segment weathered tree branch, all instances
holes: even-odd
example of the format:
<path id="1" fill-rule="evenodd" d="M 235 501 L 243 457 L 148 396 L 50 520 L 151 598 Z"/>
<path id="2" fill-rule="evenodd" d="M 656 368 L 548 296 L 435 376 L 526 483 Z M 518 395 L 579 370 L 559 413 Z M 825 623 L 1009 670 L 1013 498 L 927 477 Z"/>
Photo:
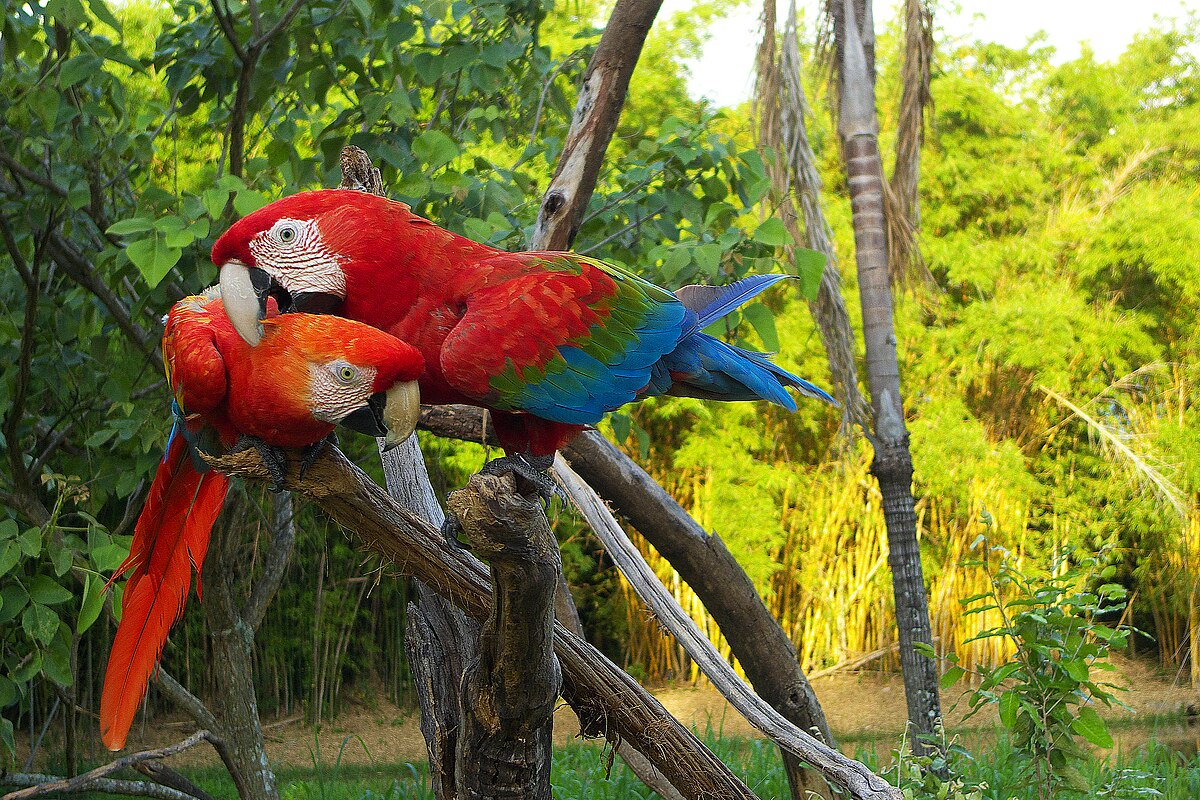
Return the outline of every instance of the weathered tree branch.
<path id="1" fill-rule="evenodd" d="M 662 0 L 618 0 L 584 77 L 573 118 L 555 173 L 543 198 L 530 247 L 536 250 L 566 250 L 571 246 L 595 187 L 600 166 L 619 119 L 634 69 Z"/>
<path id="2" fill-rule="evenodd" d="M 47 795 L 52 792 L 61 793 L 89 790 L 110 791 L 99 787 L 98 781 L 118 770 L 133 766 L 143 761 L 164 759 L 184 751 L 204 741 L 217 745 L 218 739 L 207 730 L 201 730 L 178 743 L 159 749 L 143 751 L 127 755 L 70 779 L 57 778 L 46 780 L 52 776 L 25 776 L 38 779 L 24 789 L 6 794 L 0 800 L 26 800 Z M 141 794 L 141 796 L 191 799 L 194 795 L 187 795 L 172 789 L 173 794 L 161 794 L 134 792 L 115 792 L 130 794 Z M 16 782 L 18 776 L 10 775 L 1 780 Z M 116 783 L 129 784 L 133 782 L 121 781 Z M 168 787 L 156 787 L 164 790 Z"/>
<path id="3" fill-rule="evenodd" d="M 474 552 L 488 560 L 494 591 L 492 611 L 480 629 L 478 655 L 463 676 L 456 758 L 456 778 L 459 797 L 482 800 L 518 797 L 534 800 L 549 800 L 553 710 L 562 684 L 559 665 L 553 651 L 554 601 L 561 571 L 559 548 L 538 499 L 529 499 L 515 492 L 511 478 L 480 474 L 473 476 L 467 488 L 452 493 L 448 509 L 457 517 Z"/>
<path id="4" fill-rule="evenodd" d="M 554 640 L 564 679 L 563 694 L 579 716 L 585 735 L 629 738 L 686 798 L 754 798 L 753 793 L 675 719 L 635 680 L 577 636 L 556 623 Z M 446 545 L 436 527 L 400 506 L 335 449 L 331 449 L 300 479 L 294 463 L 284 486 L 319 504 L 334 520 L 358 534 L 368 546 L 389 560 L 400 572 L 418 577 L 477 620 L 490 614 L 490 584 L 485 566 L 469 553 Z M 250 450 L 213 461 L 216 466 L 234 476 L 263 481 L 269 477 L 257 454 Z"/>
<path id="5" fill-rule="evenodd" d="M 793 646 L 719 536 L 706 532 L 652 477 L 595 431 L 585 431 L 564 449 L 563 454 L 572 467 L 646 537 L 692 587 L 722 631 L 756 691 L 775 709 L 803 731 L 816 729 L 827 743 L 833 740 L 812 688 L 800 669 Z M 475 441 L 489 430 L 479 409 L 465 406 L 423 408 L 420 426 L 439 435 Z"/>
<path id="6" fill-rule="evenodd" d="M 817 769 L 830 781 L 854 797 L 864 800 L 900 800 L 901 793 L 860 763 L 848 758 L 794 725 L 749 688 L 712 645 L 657 577 L 597 495 L 570 467 L 560 455 L 554 463 L 554 473 L 602 542 L 609 555 L 659 622 L 669 631 L 717 688 L 745 718 L 787 752 Z"/>
<path id="7" fill-rule="evenodd" d="M 57 790 L 57 794 L 93 793 L 98 792 L 126 796 L 155 798 L 159 800 L 199 800 L 196 796 L 156 783 L 144 781 L 133 781 L 105 778 L 98 778 L 87 785 L 75 788 Z M 0 786 L 23 786 L 28 787 L 66 780 L 60 776 L 36 773 L 10 773 L 0 777 Z M 0 798 L 2 800 L 14 797 L 14 792 Z"/>

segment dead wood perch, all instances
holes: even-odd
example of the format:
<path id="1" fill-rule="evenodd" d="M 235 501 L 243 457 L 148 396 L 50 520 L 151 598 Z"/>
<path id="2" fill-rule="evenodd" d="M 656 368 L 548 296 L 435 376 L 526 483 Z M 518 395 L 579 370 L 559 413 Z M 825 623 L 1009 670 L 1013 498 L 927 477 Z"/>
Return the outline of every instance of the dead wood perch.
<path id="1" fill-rule="evenodd" d="M 662 584 L 596 493 L 572 469 L 560 454 L 555 460 L 554 473 L 602 542 L 606 551 L 656 618 L 684 648 L 718 690 L 745 718 L 786 752 L 817 769 L 828 781 L 858 798 L 901 798 L 901 793 L 862 764 L 843 755 L 797 727 L 751 690 L 702 633 L 691 618 Z"/>
<path id="2" fill-rule="evenodd" d="M 449 509 L 459 520 L 473 551 L 487 560 L 494 588 L 494 607 L 479 632 L 478 656 L 463 675 L 455 773 L 459 798 L 526 798 L 530 800 L 550 800 L 549 766 L 552 752 L 552 716 L 562 683 L 559 664 L 553 652 L 554 599 L 561 568 L 557 544 L 539 501 L 517 494 L 509 477 L 476 474 L 466 488 L 450 494 Z"/>
<path id="3" fill-rule="evenodd" d="M 28 800 L 53 793 L 57 794 L 94 791 L 177 800 L 195 800 L 196 795 L 158 784 L 110 779 L 108 775 L 127 767 L 135 767 L 141 763 L 166 758 L 188 749 L 205 740 L 217 746 L 218 740 L 208 730 L 200 730 L 182 741 L 163 748 L 138 752 L 123 756 L 80 775 L 68 779 L 42 775 L 7 775 L 0 779 L 2 783 L 26 782 L 23 778 L 30 778 L 28 787 L 4 795 L 0 800 Z"/>
<path id="4" fill-rule="evenodd" d="M 636 681 L 582 639 L 555 622 L 553 643 L 563 674 L 563 696 L 579 716 L 584 735 L 630 740 L 686 798 L 713 800 L 755 800 L 755 795 L 717 758 Z M 478 621 L 486 619 L 491 611 L 491 586 L 486 566 L 470 553 L 447 546 L 436 527 L 403 508 L 335 448 L 330 448 L 300 480 L 296 463 L 292 462 L 285 486 L 322 507 L 335 521 L 357 534 L 367 546 L 389 560 L 399 572 L 418 578 Z M 215 467 L 231 475 L 264 482 L 269 477 L 256 452 L 249 450 L 212 461 Z"/>

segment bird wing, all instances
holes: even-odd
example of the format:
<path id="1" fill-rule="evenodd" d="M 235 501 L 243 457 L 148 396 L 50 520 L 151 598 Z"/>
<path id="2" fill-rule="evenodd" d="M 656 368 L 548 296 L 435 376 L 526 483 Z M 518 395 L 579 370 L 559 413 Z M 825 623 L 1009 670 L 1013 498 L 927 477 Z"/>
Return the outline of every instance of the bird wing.
<path id="1" fill-rule="evenodd" d="M 225 399 L 227 389 L 226 364 L 217 345 L 217 325 L 229 324 L 219 300 L 203 296 L 191 296 L 178 301 L 168 314 L 162 345 L 166 375 L 177 403 L 187 413 L 205 413 L 217 408 Z"/>
<path id="2" fill-rule="evenodd" d="M 570 253 L 500 253 L 472 266 L 494 277 L 466 297 L 464 315 L 445 340 L 440 355 L 440 366 L 448 383 L 462 393 L 498 410 L 524 411 L 552 421 L 574 424 L 595 424 L 605 412 L 634 400 L 650 381 L 652 369 L 662 356 L 674 350 L 683 333 L 687 309 L 670 293 L 616 266 Z"/>

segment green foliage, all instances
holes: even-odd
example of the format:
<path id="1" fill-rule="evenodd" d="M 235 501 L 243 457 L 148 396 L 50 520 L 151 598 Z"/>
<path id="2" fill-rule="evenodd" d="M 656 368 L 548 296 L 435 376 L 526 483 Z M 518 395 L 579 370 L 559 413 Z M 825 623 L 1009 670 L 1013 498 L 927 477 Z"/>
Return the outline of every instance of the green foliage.
<path id="1" fill-rule="evenodd" d="M 1095 704 L 1113 705 L 1115 686 L 1093 676 L 1093 670 L 1113 670 L 1107 658 L 1111 650 L 1126 647 L 1131 630 L 1127 625 L 1105 625 L 1100 618 L 1112 619 L 1124 608 L 1127 592 L 1122 586 L 1108 582 L 1117 574 L 1116 566 L 1105 564 L 1107 552 L 1080 558 L 1070 549 L 1058 554 L 1047 575 L 1026 572 L 1007 550 L 982 543 L 990 590 L 963 600 L 967 615 L 987 615 L 1000 621 L 973 639 L 1000 639 L 1014 648 L 1011 660 L 995 668 L 980 667 L 973 672 L 979 683 L 969 694 L 970 716 L 991 704 L 998 707 L 1000 722 L 1009 733 L 1017 756 L 1014 771 L 1020 785 L 1036 787 L 1039 798 L 1055 797 L 1061 789 L 1085 792 L 1089 785 L 1078 767 L 1091 756 L 1076 740 L 1077 735 L 1098 748 L 1112 748 L 1113 740 Z M 972 672 L 956 664 L 942 676 L 943 689 L 951 686 Z"/>

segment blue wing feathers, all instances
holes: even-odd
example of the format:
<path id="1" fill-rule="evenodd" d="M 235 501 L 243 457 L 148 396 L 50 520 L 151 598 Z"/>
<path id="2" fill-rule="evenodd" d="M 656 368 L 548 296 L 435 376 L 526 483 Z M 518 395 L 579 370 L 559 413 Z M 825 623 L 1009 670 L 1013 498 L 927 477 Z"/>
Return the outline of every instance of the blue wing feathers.
<path id="1" fill-rule="evenodd" d="M 837 405 L 833 398 L 818 387 L 770 362 L 765 354 L 744 350 L 702 333 L 701 329 L 752 299 L 767 288 L 791 276 L 775 274 L 750 276 L 726 287 L 685 287 L 678 298 L 634 276 L 618 273 L 617 280 L 638 285 L 641 302 L 628 306 L 620 304 L 582 340 L 559 346 L 560 365 L 524 387 L 512 406 L 552 421 L 574 424 L 594 424 L 607 412 L 644 396 L 672 394 L 722 400 L 767 400 L 795 412 L 797 405 L 787 389 Z"/>
<path id="2" fill-rule="evenodd" d="M 706 291 L 695 296 L 703 304 L 699 307 L 688 306 L 697 314 L 698 327 L 703 328 L 740 307 L 769 287 L 792 276 L 781 274 L 760 274 L 749 276 L 725 287 L 712 287 L 716 292 Z M 700 289 L 709 290 L 710 287 L 685 287 L 678 292 L 686 297 L 690 295 L 688 289 Z M 687 299 L 683 304 L 688 305 Z"/>

